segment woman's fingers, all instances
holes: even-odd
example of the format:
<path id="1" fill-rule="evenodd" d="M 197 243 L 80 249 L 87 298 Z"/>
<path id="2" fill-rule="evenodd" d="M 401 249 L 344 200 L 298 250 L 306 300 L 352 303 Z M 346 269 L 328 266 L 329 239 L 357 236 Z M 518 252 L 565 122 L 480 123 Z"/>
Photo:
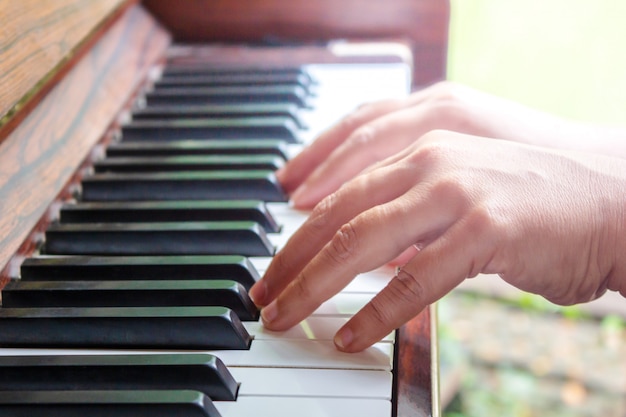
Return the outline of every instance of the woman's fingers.
<path id="1" fill-rule="evenodd" d="M 257 305 L 264 306 L 270 302 L 281 292 L 329 241 L 341 226 L 368 209 L 395 199 L 406 192 L 414 184 L 413 176 L 406 173 L 406 169 L 393 169 L 389 168 L 373 172 L 367 176 L 359 177 L 322 201 L 313 211 L 307 220 L 291 237 L 283 250 L 276 254 L 269 267 L 264 277 L 251 288 L 250 295 Z"/>
<path id="2" fill-rule="evenodd" d="M 475 276 L 489 261 L 492 255 L 492 248 L 488 246 L 468 243 L 481 233 L 479 224 L 468 227 L 466 222 L 462 220 L 453 225 L 443 234 L 423 249 L 399 270 L 395 278 L 360 311 L 337 332 L 334 341 L 339 350 L 350 352 L 358 352 L 370 346 L 415 316 L 431 303 L 442 297 L 462 282 L 465 278 Z"/>
<path id="3" fill-rule="evenodd" d="M 454 204 L 449 204 L 442 209 L 441 204 L 428 188 L 418 186 L 398 198 L 385 204 L 374 206 L 341 225 L 329 241 L 262 312 L 262 317 L 266 326 L 273 330 L 284 330 L 294 325 L 311 313 L 323 302 L 339 291 L 358 274 L 371 270 L 393 259 L 414 242 L 424 239 L 430 239 L 448 227 L 458 215 Z M 273 270 L 271 275 L 264 278 L 274 280 L 282 276 Z M 401 170 L 397 166 L 394 171 Z"/>
<path id="4" fill-rule="evenodd" d="M 292 201 L 295 207 L 302 208 L 310 208 L 326 196 L 337 190 L 344 183 L 357 175 L 370 165 L 397 153 L 416 141 L 422 135 L 434 127 L 426 120 L 427 116 L 420 107 L 409 107 L 387 114 L 365 124 L 353 131 L 348 138 L 337 146 L 323 162 L 311 172 L 307 179 L 297 189 L 292 196 Z"/>
<path id="5" fill-rule="evenodd" d="M 325 132 L 320 135 L 312 144 L 291 160 L 275 174 L 286 192 L 290 193 L 300 186 L 304 181 L 315 169 L 321 163 L 332 153 L 334 149 L 350 136 L 352 132 L 364 124 L 381 116 L 407 106 L 406 98 L 382 101 L 362 106 Z"/>

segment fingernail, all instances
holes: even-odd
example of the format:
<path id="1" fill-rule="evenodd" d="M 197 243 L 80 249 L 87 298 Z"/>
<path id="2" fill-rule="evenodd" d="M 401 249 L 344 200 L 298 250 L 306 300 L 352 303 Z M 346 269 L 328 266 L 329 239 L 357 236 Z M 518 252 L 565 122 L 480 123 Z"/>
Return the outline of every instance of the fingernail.
<path id="1" fill-rule="evenodd" d="M 284 182 L 285 170 L 286 165 L 284 166 L 280 168 L 275 171 L 275 176 L 280 183 Z"/>
<path id="2" fill-rule="evenodd" d="M 276 300 L 269 304 L 269 305 L 262 309 L 261 314 L 262 319 L 265 324 L 268 324 L 274 321 L 278 316 L 278 310 Z"/>
<path id="3" fill-rule="evenodd" d="M 261 280 L 254 284 L 249 291 L 248 294 L 251 299 L 255 305 L 260 306 L 264 305 L 265 300 L 267 292 L 266 286 L 263 280 Z"/>
<path id="4" fill-rule="evenodd" d="M 351 344 L 353 340 L 353 334 L 351 329 L 347 328 L 342 328 L 336 333 L 334 340 L 335 345 L 341 350 L 345 350 L 345 348 Z"/>
<path id="5" fill-rule="evenodd" d="M 291 197 L 291 200 L 295 203 L 293 204 L 298 205 L 302 202 L 300 200 L 304 199 L 306 197 L 308 190 L 307 184 L 303 184 L 295 190 Z"/>

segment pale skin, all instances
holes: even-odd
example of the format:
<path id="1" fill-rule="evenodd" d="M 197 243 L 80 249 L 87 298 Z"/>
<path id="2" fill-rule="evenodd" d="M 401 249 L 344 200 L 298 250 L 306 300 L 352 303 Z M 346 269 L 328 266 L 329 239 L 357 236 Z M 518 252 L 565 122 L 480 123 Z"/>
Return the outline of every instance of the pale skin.
<path id="1" fill-rule="evenodd" d="M 404 264 L 391 283 L 337 332 L 334 342 L 339 350 L 350 352 L 363 350 L 406 322 L 468 278 L 481 273 L 498 274 L 510 284 L 563 305 L 589 301 L 610 290 L 626 295 L 626 159 L 626 130 L 573 123 L 459 86 L 443 82 L 403 100 L 390 101 L 364 106 L 325 133 L 277 174 L 282 184 L 292 195 L 293 205 L 302 208 L 314 207 L 310 217 L 276 256 L 264 276 L 249 293 L 262 310 L 262 319 L 267 329 L 284 330 L 299 322 L 358 275 L 400 258 Z"/>

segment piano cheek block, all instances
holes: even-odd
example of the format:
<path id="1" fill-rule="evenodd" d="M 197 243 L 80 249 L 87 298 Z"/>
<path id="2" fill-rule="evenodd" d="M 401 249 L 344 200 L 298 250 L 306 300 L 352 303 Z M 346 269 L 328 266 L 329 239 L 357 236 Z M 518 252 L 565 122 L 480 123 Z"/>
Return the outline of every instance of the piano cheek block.
<path id="1" fill-rule="evenodd" d="M 0 309 L 0 346 L 8 347 L 55 348 L 116 348 L 139 349 L 193 349 L 206 350 L 229 349 L 248 349 L 251 338 L 238 317 L 229 309 L 217 307 L 134 307 L 130 308 L 21 308 Z"/>

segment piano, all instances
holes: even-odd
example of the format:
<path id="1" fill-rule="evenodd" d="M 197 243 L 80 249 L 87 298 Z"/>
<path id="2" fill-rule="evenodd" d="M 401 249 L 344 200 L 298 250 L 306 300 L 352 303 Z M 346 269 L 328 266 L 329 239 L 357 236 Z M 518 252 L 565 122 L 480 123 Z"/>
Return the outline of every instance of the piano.
<path id="1" fill-rule="evenodd" d="M 400 95 L 444 77 L 449 3 L 440 0 L 324 1 L 202 0 L 191 2 L 104 0 L 29 1 L 0 4 L 3 32 L 0 38 L 0 280 L 0 414 L 38 416 L 110 415 L 199 416 L 287 415 L 310 416 L 439 416 L 436 309 L 430 308 L 368 350 L 357 354 L 340 354 L 332 345 L 333 332 L 391 278 L 393 271 L 384 267 L 361 276 L 297 327 L 278 335 L 263 329 L 246 292 L 308 213 L 294 211 L 271 173 L 325 128 L 361 103 Z"/>

